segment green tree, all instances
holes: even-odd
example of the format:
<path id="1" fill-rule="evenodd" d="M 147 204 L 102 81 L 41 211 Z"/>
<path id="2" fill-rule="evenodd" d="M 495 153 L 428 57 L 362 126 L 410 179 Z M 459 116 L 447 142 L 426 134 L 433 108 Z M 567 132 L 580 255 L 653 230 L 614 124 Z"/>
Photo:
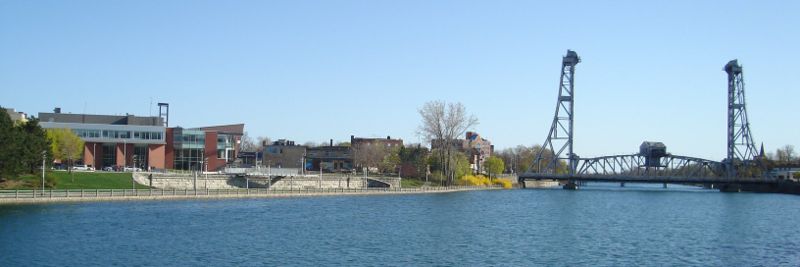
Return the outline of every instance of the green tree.
<path id="1" fill-rule="evenodd" d="M 484 164 L 485 169 L 486 169 L 489 174 L 490 178 L 494 175 L 496 178 L 497 174 L 502 173 L 505 168 L 505 165 L 503 159 L 497 156 L 492 156 L 488 158 L 487 158 Z"/>
<path id="2" fill-rule="evenodd" d="M 411 175 L 408 177 L 424 178 L 429 164 L 429 152 L 427 147 L 423 147 L 420 145 L 407 146 L 400 147 L 398 154 L 401 161 L 401 165 L 409 165 L 414 167 L 415 173 L 403 173 L 404 176 Z"/>
<path id="3" fill-rule="evenodd" d="M 459 152 L 454 152 L 453 157 L 453 164 L 450 166 L 454 166 L 453 171 L 453 175 L 452 180 L 457 180 L 461 178 L 466 175 L 471 174 L 471 170 L 470 166 L 469 159 L 465 153 Z"/>
<path id="4" fill-rule="evenodd" d="M 70 172 L 75 160 L 80 159 L 82 155 L 84 147 L 84 141 L 72 131 L 68 129 L 47 129 L 47 137 L 50 141 L 52 154 L 53 154 L 55 159 L 59 160 L 68 164 L 67 166 Z"/>
<path id="5" fill-rule="evenodd" d="M 0 107 L 0 178 L 15 178 L 25 169 L 19 156 L 19 151 L 23 144 L 22 136 L 21 133 L 11 120 L 10 117 L 4 108 Z"/>
<path id="6" fill-rule="evenodd" d="M 398 151 L 398 149 L 386 149 L 385 152 L 383 159 L 380 165 L 383 170 L 384 173 L 389 172 L 392 170 L 396 169 L 400 165 L 401 161 Z"/>
<path id="7" fill-rule="evenodd" d="M 50 146 L 44 129 L 40 127 L 38 119 L 34 118 L 19 126 L 23 135 L 24 144 L 21 148 L 20 156 L 24 166 L 27 168 L 30 173 L 36 172 L 42 166 L 42 153 L 44 150 L 46 158 L 52 158 L 52 153 L 50 150 Z"/>

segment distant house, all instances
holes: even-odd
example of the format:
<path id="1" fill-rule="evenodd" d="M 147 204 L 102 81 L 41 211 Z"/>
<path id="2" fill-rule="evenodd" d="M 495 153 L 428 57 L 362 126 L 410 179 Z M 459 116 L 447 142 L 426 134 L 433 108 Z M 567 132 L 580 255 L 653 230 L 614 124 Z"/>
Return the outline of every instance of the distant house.
<path id="1" fill-rule="evenodd" d="M 10 108 L 5 108 L 6 113 L 8 114 L 12 122 L 17 123 L 26 123 L 27 121 L 27 114 L 23 112 L 18 112 L 14 110 L 16 109 Z"/>
<path id="2" fill-rule="evenodd" d="M 451 140 L 449 145 L 461 152 L 465 153 L 468 156 L 471 168 L 476 173 L 483 173 L 483 164 L 487 158 L 489 158 L 493 153 L 494 147 L 489 140 L 481 137 L 478 133 L 469 131 L 465 135 L 465 139 L 459 139 Z M 431 141 L 431 149 L 435 149 L 443 147 L 445 145 L 443 141 L 435 139 Z"/>
<path id="3" fill-rule="evenodd" d="M 800 177 L 800 167 L 794 166 L 779 166 L 781 167 L 776 167 L 770 170 L 770 174 L 780 179 L 784 179 L 797 181 Z"/>
<path id="4" fill-rule="evenodd" d="M 283 139 L 279 139 L 264 147 L 264 153 L 263 164 L 275 168 L 294 168 L 299 169 L 303 167 L 304 158 L 307 152 L 307 147 L 298 145 L 296 145 L 294 141 Z"/>
<path id="5" fill-rule="evenodd" d="M 466 132 L 466 138 L 464 142 L 464 148 L 468 155 L 470 159 L 470 163 L 472 168 L 474 172 L 479 173 L 484 173 L 483 167 L 485 160 L 489 158 L 493 153 L 494 147 L 489 140 L 482 138 L 478 133 L 474 132 Z"/>
<path id="6" fill-rule="evenodd" d="M 350 172 L 353 168 L 353 160 L 351 148 L 350 146 L 333 146 L 333 139 L 328 146 L 312 147 L 306 149 L 306 156 L 305 169 L 311 171 L 317 171 L 321 170 L 327 172 Z"/>
<path id="7" fill-rule="evenodd" d="M 399 147 L 403 146 L 403 139 L 392 139 L 390 135 L 385 138 L 368 138 L 356 137 L 351 134 L 351 146 L 355 148 L 360 146 L 379 145 L 389 147 Z"/>

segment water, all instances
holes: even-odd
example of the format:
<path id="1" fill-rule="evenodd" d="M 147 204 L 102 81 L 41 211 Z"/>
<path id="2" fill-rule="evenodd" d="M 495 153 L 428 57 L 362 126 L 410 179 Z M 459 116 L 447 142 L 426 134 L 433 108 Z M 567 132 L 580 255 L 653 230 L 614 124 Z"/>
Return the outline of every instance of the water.
<path id="1" fill-rule="evenodd" d="M 707 266 L 800 265 L 800 197 L 792 195 L 717 192 L 684 187 L 665 190 L 658 186 L 640 186 L 628 184 L 623 190 L 616 185 L 593 185 L 578 191 L 554 190 L 521 190 L 469 192 L 427 195 L 332 197 L 267 199 L 153 201 L 0 206 L 0 266 L 175 266 L 243 266 L 328 265 L 361 266 L 387 265 L 396 266 L 467 266 L 500 265 L 508 266 L 553 265 L 659 266 L 690 265 Z"/>

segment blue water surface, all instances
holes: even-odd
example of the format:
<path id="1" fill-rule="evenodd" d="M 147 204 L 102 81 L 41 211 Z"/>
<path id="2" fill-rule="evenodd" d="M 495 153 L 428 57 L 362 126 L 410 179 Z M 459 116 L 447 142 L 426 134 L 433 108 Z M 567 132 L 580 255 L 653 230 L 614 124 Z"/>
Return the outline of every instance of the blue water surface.
<path id="1" fill-rule="evenodd" d="M 628 185 L 624 188 L 606 184 L 585 187 L 578 191 L 556 190 L 514 190 L 449 193 L 443 194 L 256 199 L 144 201 L 0 206 L 0 266 L 308 266 L 327 265 L 350 266 L 529 266 L 533 265 L 556 266 L 570 265 L 609 266 L 800 266 L 800 197 L 794 195 L 743 193 L 722 193 L 694 188 Z"/>

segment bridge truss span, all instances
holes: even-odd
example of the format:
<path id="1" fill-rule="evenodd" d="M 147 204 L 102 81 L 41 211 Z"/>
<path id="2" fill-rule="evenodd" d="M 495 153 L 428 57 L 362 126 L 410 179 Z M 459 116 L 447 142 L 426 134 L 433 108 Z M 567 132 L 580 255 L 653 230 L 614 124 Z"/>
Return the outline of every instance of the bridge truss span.
<path id="1" fill-rule="evenodd" d="M 675 155 L 667 155 L 656 160 L 650 159 L 644 155 L 640 154 L 629 154 L 627 155 L 618 155 L 579 159 L 577 165 L 577 175 L 582 176 L 612 176 L 617 177 L 632 176 L 654 178 L 652 177 L 675 178 L 700 178 L 714 176 L 721 176 L 723 171 L 721 163 L 714 161 L 698 158 Z"/>

